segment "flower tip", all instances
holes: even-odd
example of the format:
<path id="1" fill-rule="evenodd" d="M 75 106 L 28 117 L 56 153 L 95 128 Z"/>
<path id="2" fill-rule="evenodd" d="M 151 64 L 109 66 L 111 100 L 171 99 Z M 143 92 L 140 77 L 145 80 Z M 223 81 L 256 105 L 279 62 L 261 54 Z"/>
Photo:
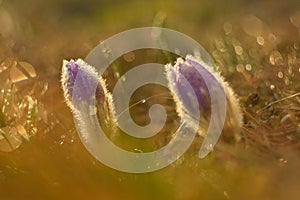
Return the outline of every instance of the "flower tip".
<path id="1" fill-rule="evenodd" d="M 63 62 L 63 67 L 67 67 L 66 66 L 70 61 L 64 59 Z"/>

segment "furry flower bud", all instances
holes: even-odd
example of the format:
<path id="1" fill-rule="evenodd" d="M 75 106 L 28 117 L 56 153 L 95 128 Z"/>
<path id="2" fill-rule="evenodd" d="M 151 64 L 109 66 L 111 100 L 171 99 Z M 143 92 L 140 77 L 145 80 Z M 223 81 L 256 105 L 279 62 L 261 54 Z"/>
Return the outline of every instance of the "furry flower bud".
<path id="1" fill-rule="evenodd" d="M 224 135 L 238 136 L 236 134 L 239 132 L 242 125 L 242 116 L 238 101 L 238 100 L 230 87 L 223 79 L 220 74 L 204 63 L 196 59 L 192 55 L 187 55 L 185 59 L 178 58 L 174 66 L 170 64 L 165 66 L 166 75 L 169 82 L 169 88 L 177 106 L 177 112 L 180 117 L 191 116 L 196 115 L 194 103 L 190 93 L 187 88 L 186 83 L 184 83 L 183 78 L 184 77 L 193 90 L 201 113 L 199 134 L 203 136 L 205 135 L 205 130 L 208 126 L 210 117 L 211 105 L 211 100 L 208 87 L 213 88 L 216 86 L 222 87 L 225 93 L 227 102 L 226 111 L 226 117 L 223 132 L 228 132 Z M 188 120 L 197 127 L 199 122 L 193 122 L 190 117 Z M 198 71 L 202 71 L 201 75 Z M 183 77 L 179 75 L 180 73 Z"/>

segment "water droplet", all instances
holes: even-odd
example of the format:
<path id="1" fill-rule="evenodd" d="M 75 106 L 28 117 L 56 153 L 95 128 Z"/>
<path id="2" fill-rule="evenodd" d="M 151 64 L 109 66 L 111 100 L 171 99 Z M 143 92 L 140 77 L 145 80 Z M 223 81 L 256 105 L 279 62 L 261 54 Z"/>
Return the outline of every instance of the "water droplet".
<path id="1" fill-rule="evenodd" d="M 36 107 L 37 101 L 35 100 L 33 100 L 31 96 L 26 96 L 27 98 L 26 99 L 28 103 L 28 109 L 30 110 L 34 108 L 35 105 Z"/>
<path id="2" fill-rule="evenodd" d="M 147 102 L 146 101 L 144 98 L 142 101 L 143 104 Z"/>
<path id="3" fill-rule="evenodd" d="M 235 46 L 234 48 L 237 55 L 242 55 L 243 53 L 243 48 L 240 46 Z"/>
<path id="4" fill-rule="evenodd" d="M 269 60 L 272 65 L 279 65 L 283 64 L 283 58 L 279 51 L 276 50 L 271 52 Z"/>
<path id="5" fill-rule="evenodd" d="M 280 158 L 279 160 L 280 164 L 286 164 L 287 162 L 288 161 L 283 158 Z"/>
<path id="6" fill-rule="evenodd" d="M 284 75 L 283 74 L 281 71 L 279 72 L 278 72 L 277 76 L 282 79 Z"/>
<path id="7" fill-rule="evenodd" d="M 236 67 L 236 70 L 239 72 L 244 72 L 244 66 L 242 64 L 238 64 Z"/>
<path id="8" fill-rule="evenodd" d="M 264 41 L 265 42 L 263 37 L 262 36 L 258 36 L 257 39 L 257 43 L 262 46 L 264 45 Z"/>
<path id="9" fill-rule="evenodd" d="M 135 59 L 135 54 L 133 52 L 129 52 L 127 53 L 123 56 L 123 57 L 125 61 L 130 62 L 134 61 Z"/>
<path id="10" fill-rule="evenodd" d="M 275 89 L 275 85 L 271 84 L 273 85 L 270 85 L 270 89 L 273 90 Z"/>
<path id="11" fill-rule="evenodd" d="M 117 77 L 119 80 L 120 76 L 120 73 L 119 72 L 115 72 L 116 79 Z"/>
<path id="12" fill-rule="evenodd" d="M 107 47 L 105 43 L 102 42 L 100 43 L 102 52 L 103 53 L 105 58 L 109 58 L 111 55 L 111 49 L 108 47 Z"/>
<path id="13" fill-rule="evenodd" d="M 217 39 L 215 40 L 216 48 L 221 52 L 225 52 L 226 51 L 226 47 L 224 42 L 223 39 Z"/>
<path id="14" fill-rule="evenodd" d="M 268 40 L 272 43 L 275 43 L 276 41 L 276 36 L 274 34 L 270 33 L 268 36 Z"/>
<path id="15" fill-rule="evenodd" d="M 290 81 L 288 77 L 286 75 L 284 81 L 286 85 L 289 85 L 290 83 Z"/>
<path id="16" fill-rule="evenodd" d="M 251 71 L 252 70 L 252 66 L 250 64 L 246 64 L 245 68 L 246 68 L 247 71 Z"/>
<path id="17" fill-rule="evenodd" d="M 140 149 L 138 149 L 136 148 L 132 151 L 139 153 L 145 153 Z"/>

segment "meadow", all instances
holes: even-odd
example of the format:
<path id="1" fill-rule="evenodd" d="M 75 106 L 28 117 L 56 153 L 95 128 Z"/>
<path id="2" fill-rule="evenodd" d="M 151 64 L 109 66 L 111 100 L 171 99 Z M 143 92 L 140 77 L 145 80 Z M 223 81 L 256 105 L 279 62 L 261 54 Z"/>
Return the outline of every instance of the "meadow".
<path id="1" fill-rule="evenodd" d="M 299 84 L 300 62 L 300 3 L 296 0 L 286 1 L 242 1 L 234 0 L 224 1 L 212 0 L 162 1 L 158 0 L 148 1 L 62 0 L 43 1 L 35 0 L 20 1 L 14 0 L 1 0 L 0 6 L 0 199 L 6 200 L 19 199 L 179 199 L 298 199 L 300 184 L 299 178 L 300 104 Z M 60 82 L 63 59 L 84 58 L 100 42 L 117 33 L 134 28 L 152 26 L 169 28 L 184 33 L 199 42 L 210 54 L 214 60 L 217 68 L 239 98 L 244 119 L 238 141 L 227 138 L 221 138 L 213 152 L 203 159 L 199 159 L 196 154 L 200 145 L 198 141 L 179 159 L 169 166 L 158 171 L 142 174 L 123 173 L 101 164 L 84 147 L 77 133 L 71 111 L 66 104 Z M 177 58 L 172 54 L 166 56 L 165 52 L 148 49 L 133 52 L 117 59 L 105 76 L 110 77 L 107 88 L 111 91 L 117 78 L 116 73 L 122 73 L 140 64 L 151 62 L 174 62 Z M 119 139 L 116 143 L 126 149 L 134 149 L 131 145 L 148 150 L 153 148 L 151 141 L 142 147 L 138 140 L 127 143 Z M 142 105 L 137 104 L 131 112 L 138 123 L 143 124 L 149 119 L 144 117 Z M 146 87 L 134 95 L 136 99 L 144 98 L 155 94 L 156 90 L 151 87 Z M 155 140 L 163 140 L 165 136 L 161 134 Z M 152 99 L 161 102 L 160 98 Z M 167 92 L 164 88 L 159 91 Z"/>

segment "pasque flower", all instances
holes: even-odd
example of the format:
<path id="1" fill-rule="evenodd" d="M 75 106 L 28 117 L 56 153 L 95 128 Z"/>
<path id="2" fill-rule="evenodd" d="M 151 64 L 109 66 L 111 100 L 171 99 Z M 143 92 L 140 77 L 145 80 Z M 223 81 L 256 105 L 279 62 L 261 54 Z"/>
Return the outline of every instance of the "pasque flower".
<path id="1" fill-rule="evenodd" d="M 219 85 L 224 88 L 227 102 L 226 111 L 226 117 L 223 131 L 225 136 L 234 136 L 236 137 L 242 124 L 242 116 L 237 97 L 236 96 L 231 88 L 223 79 L 219 73 L 199 60 L 188 54 L 185 59 L 178 58 L 174 66 L 170 64 L 165 66 L 166 75 L 169 82 L 169 88 L 177 106 L 177 112 L 180 117 L 191 116 L 196 115 L 196 109 L 200 109 L 201 117 L 201 121 L 199 134 L 204 135 L 209 122 L 209 118 L 211 109 L 211 100 L 208 88 L 215 85 Z M 191 87 L 197 99 L 192 99 L 186 82 L 182 79 L 185 79 Z M 191 119 L 187 119 L 195 126 L 198 126 L 198 121 L 196 122 Z M 199 108 L 195 107 L 195 103 L 192 101 L 198 101 Z M 197 67 L 203 74 L 198 73 Z M 207 82 L 204 81 L 204 75 Z M 180 74 L 184 76 L 179 76 Z"/>
<path id="2" fill-rule="evenodd" d="M 78 87 L 80 88 L 76 92 L 75 98 L 78 98 L 82 100 L 85 100 L 89 98 L 94 95 L 92 86 L 97 85 L 96 92 L 96 99 L 99 101 L 103 101 L 105 95 L 103 90 L 106 90 L 106 86 L 102 78 L 98 76 L 98 74 L 95 69 L 86 63 L 82 59 L 78 59 L 77 61 L 72 60 L 68 62 L 69 61 L 63 60 L 62 79 L 62 85 L 64 92 L 65 97 L 68 103 L 72 101 L 74 91 L 75 80 L 79 82 Z"/>
<path id="3" fill-rule="evenodd" d="M 116 126 L 116 120 L 114 111 L 114 107 L 111 94 L 107 89 L 106 84 L 103 78 L 99 76 L 95 68 L 89 65 L 81 59 L 75 60 L 77 61 L 72 60 L 68 61 L 64 60 L 63 63 L 61 82 L 64 93 L 65 98 L 68 105 L 78 118 L 82 117 L 82 113 L 78 113 L 77 103 L 79 102 L 89 104 L 88 101 L 93 99 L 95 103 L 95 107 L 90 110 L 93 111 L 94 110 L 97 114 L 101 124 L 107 126 L 111 128 Z M 77 86 L 76 91 L 74 91 L 75 81 L 79 83 L 75 85 Z M 80 121 L 84 121 L 83 119 L 79 119 Z"/>
<path id="4" fill-rule="evenodd" d="M 210 120 L 211 110 L 211 100 L 208 87 L 219 85 L 223 87 L 227 100 L 226 113 L 226 117 L 223 131 L 223 135 L 237 138 L 240 129 L 242 125 L 242 115 L 237 98 L 230 87 L 223 79 L 220 74 L 204 63 L 196 59 L 192 56 L 188 55 L 185 59 L 179 57 L 174 66 L 170 64 L 165 65 L 166 76 L 169 82 L 169 88 L 176 104 L 176 111 L 181 118 L 189 118 L 185 120 L 192 126 L 198 127 L 200 122 L 199 135 L 204 136 Z M 113 101 L 111 93 L 107 89 L 105 81 L 96 71 L 95 68 L 89 65 L 79 58 L 78 60 L 64 61 L 62 71 L 62 86 L 67 103 L 77 117 L 81 116 L 83 122 L 88 115 L 84 116 L 80 113 L 77 114 L 77 108 L 73 101 L 80 102 L 86 102 L 93 98 L 94 99 L 99 120 L 103 124 L 111 128 L 117 128 L 117 120 L 115 114 Z M 201 116 L 200 121 L 193 120 L 193 116 L 197 115 L 200 111 Z M 190 92 L 191 88 L 196 98 L 192 98 Z M 78 82 L 76 91 L 74 91 L 75 81 Z M 197 67 L 203 74 L 198 72 Z M 204 75 L 207 82 L 203 80 Z M 194 101 L 197 101 L 198 105 L 195 104 Z M 180 73 L 183 77 L 179 76 Z"/>

